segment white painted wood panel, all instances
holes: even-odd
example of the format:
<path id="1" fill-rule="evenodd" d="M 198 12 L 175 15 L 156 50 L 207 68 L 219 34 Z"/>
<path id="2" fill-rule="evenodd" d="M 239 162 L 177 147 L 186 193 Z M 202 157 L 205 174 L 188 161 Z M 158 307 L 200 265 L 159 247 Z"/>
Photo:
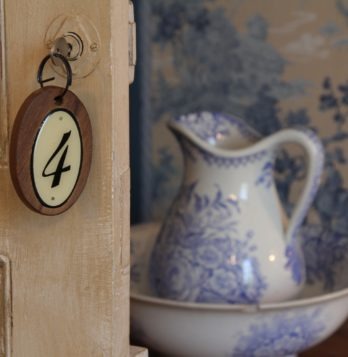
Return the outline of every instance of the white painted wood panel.
<path id="1" fill-rule="evenodd" d="M 90 176 L 85 190 L 79 200 L 68 212 L 56 217 L 45 217 L 32 212 L 22 204 L 14 191 L 6 164 L 0 170 L 0 251 L 10 257 L 12 268 L 13 296 L 13 357 L 108 356 L 129 356 L 129 210 L 128 103 L 128 0 L 4 0 L 5 18 L 2 44 L 2 67 L 6 62 L 6 70 L 1 76 L 0 157 L 4 158 L 2 147 L 7 147 L 7 121 L 11 130 L 18 109 L 22 102 L 38 85 L 35 79 L 38 64 L 47 52 L 43 39 L 50 23 L 61 14 L 83 14 L 91 20 L 99 33 L 101 40 L 101 60 L 96 69 L 87 77 L 73 81 L 72 89 L 85 104 L 91 118 L 94 138 L 93 159 Z M 59 78 L 54 84 L 64 85 L 64 78 Z M 7 87 L 7 97 L 4 91 Z"/>

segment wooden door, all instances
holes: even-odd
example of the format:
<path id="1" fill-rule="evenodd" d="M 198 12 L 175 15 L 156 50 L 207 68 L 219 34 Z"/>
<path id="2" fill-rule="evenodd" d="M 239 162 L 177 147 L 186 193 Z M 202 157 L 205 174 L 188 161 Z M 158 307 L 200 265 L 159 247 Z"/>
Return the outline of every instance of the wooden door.
<path id="1" fill-rule="evenodd" d="M 31 357 L 128 356 L 129 350 L 128 336 L 129 324 L 128 308 L 129 294 L 129 195 L 128 126 L 128 0 L 0 0 L 1 49 L 0 120 L 0 356 Z M 53 21 L 59 16 L 82 16 L 92 23 L 99 36 L 99 43 L 93 44 L 92 51 L 98 51 L 99 60 L 92 72 L 74 80 L 71 89 L 84 103 L 90 115 L 94 139 L 92 166 L 86 188 L 77 202 L 70 210 L 58 216 L 50 217 L 40 215 L 31 211 L 23 205 L 17 196 L 11 182 L 8 166 L 8 142 L 16 113 L 24 99 L 37 88 L 36 73 L 39 63 L 48 52 L 45 36 Z M 63 86 L 65 82 L 63 77 L 58 76 L 54 84 Z"/>

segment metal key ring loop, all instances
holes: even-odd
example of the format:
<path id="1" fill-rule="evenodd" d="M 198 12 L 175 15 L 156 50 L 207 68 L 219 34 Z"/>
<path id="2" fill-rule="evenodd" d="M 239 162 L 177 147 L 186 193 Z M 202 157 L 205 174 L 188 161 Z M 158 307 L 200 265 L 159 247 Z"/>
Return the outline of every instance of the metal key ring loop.
<path id="1" fill-rule="evenodd" d="M 44 58 L 41 62 L 39 66 L 37 76 L 37 80 L 41 87 L 42 88 L 44 87 L 44 83 L 51 81 L 55 79 L 55 77 L 53 77 L 46 79 L 42 79 L 42 76 L 44 68 L 49 59 L 53 56 L 60 59 L 64 65 L 66 72 L 67 76 L 66 85 L 63 91 L 60 95 L 55 98 L 56 103 L 62 103 L 64 97 L 69 87 L 71 86 L 72 82 L 72 70 L 70 65 L 66 57 L 59 53 L 53 53 L 55 54 L 50 54 L 45 57 Z"/>

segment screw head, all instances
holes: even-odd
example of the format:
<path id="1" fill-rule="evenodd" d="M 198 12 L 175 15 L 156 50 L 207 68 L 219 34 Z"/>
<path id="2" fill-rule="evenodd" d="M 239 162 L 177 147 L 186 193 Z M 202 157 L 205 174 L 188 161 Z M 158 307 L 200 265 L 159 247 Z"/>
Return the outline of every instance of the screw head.
<path id="1" fill-rule="evenodd" d="M 46 46 L 49 50 L 50 49 L 53 47 L 54 41 L 50 39 L 46 42 Z"/>
<path id="2" fill-rule="evenodd" d="M 96 52 L 98 49 L 98 44 L 95 42 L 93 42 L 90 46 L 91 51 Z"/>

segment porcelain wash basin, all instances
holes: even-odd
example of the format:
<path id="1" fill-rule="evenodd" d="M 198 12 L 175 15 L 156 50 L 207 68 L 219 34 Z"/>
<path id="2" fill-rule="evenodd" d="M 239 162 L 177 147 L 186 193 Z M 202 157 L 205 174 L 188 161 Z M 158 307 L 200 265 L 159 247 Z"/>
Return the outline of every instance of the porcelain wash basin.
<path id="1" fill-rule="evenodd" d="M 327 338 L 343 323 L 348 314 L 348 288 L 339 289 L 326 293 L 320 291 L 307 284 L 301 296 L 295 300 L 279 303 L 255 305 L 240 305 L 197 303 L 190 303 L 168 300 L 156 297 L 150 287 L 148 276 L 148 263 L 154 242 L 159 229 L 159 224 L 150 223 L 132 227 L 131 235 L 131 332 L 134 340 L 164 356 L 196 356 L 277 357 L 294 356 Z"/>

